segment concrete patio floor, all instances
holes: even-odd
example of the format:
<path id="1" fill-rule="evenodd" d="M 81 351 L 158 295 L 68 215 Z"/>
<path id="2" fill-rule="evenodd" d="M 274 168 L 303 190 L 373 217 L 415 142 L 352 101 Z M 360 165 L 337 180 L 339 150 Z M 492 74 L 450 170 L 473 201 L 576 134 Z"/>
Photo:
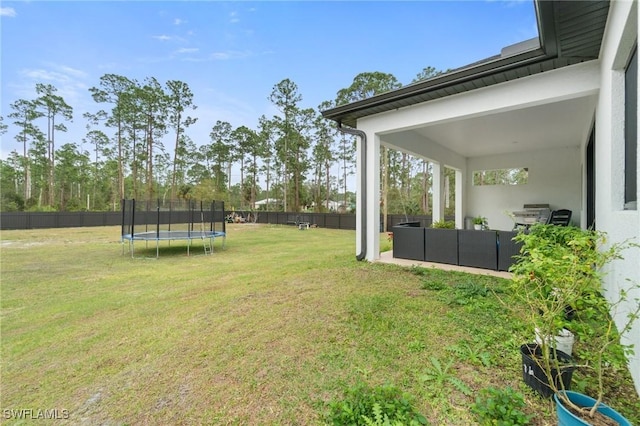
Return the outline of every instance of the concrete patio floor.
<path id="1" fill-rule="evenodd" d="M 380 258 L 375 262 L 391 264 L 408 267 L 415 266 L 426 268 L 434 268 L 442 270 L 464 272 L 472 274 L 486 275 L 509 279 L 513 278 L 511 272 L 490 270 L 485 269 L 446 264 L 429 262 L 425 262 L 414 260 L 395 258 L 394 259 L 392 251 L 388 251 L 380 253 Z"/>

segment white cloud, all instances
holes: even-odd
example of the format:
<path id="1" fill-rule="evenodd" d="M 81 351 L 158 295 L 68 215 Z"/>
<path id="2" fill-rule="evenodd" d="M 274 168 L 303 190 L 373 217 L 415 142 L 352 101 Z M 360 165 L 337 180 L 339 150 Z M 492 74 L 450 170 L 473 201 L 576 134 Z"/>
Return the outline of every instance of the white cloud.
<path id="1" fill-rule="evenodd" d="M 45 63 L 43 68 L 31 69 L 24 69 L 20 71 L 23 83 L 18 87 L 14 86 L 16 93 L 21 93 L 21 97 L 26 98 L 32 98 L 36 97 L 35 90 L 36 83 L 50 84 L 54 86 L 57 90 L 56 94 L 64 98 L 67 103 L 73 106 L 75 110 L 85 108 L 86 93 L 91 84 L 88 84 L 89 77 L 87 73 L 81 70 L 70 67 L 66 65 L 51 63 Z"/>
<path id="2" fill-rule="evenodd" d="M 176 54 L 197 53 L 199 50 L 199 48 L 181 48 L 175 51 Z"/>
<path id="3" fill-rule="evenodd" d="M 174 25 L 179 25 L 187 23 L 187 21 L 179 18 L 175 18 L 177 19 L 174 19 Z"/>
<path id="4" fill-rule="evenodd" d="M 42 81 L 54 83 L 65 83 L 70 81 L 70 77 L 61 73 L 54 71 L 42 69 L 25 69 L 20 73 L 26 78 L 37 81 Z"/>
<path id="5" fill-rule="evenodd" d="M 63 65 L 55 65 L 51 65 L 55 67 L 61 72 L 73 77 L 77 78 L 81 78 L 83 79 L 88 77 L 87 73 L 81 70 L 76 69 Z"/>
<path id="6" fill-rule="evenodd" d="M 17 16 L 16 15 L 15 9 L 14 9 L 10 7 L 0 7 L 0 16 L 13 17 Z"/>
<path id="7" fill-rule="evenodd" d="M 211 54 L 211 58 L 213 59 L 220 60 L 226 60 L 230 58 L 230 54 L 227 52 L 215 52 Z"/>
<path id="8" fill-rule="evenodd" d="M 229 50 L 231 51 L 214 52 L 210 55 L 211 59 L 217 60 L 221 60 L 238 59 L 247 57 L 251 56 L 251 51 L 235 51 Z"/>
<path id="9" fill-rule="evenodd" d="M 64 65 L 49 62 L 44 64 L 49 69 L 22 70 L 22 74 L 28 77 L 35 76 L 50 81 L 58 82 L 62 83 L 75 81 L 88 78 L 87 72 Z"/>
<path id="10" fill-rule="evenodd" d="M 161 34 L 163 35 L 159 35 L 151 36 L 152 38 L 160 41 L 161 42 L 183 43 L 187 41 L 185 38 L 178 36 L 169 36 L 171 35 Z"/>
<path id="11" fill-rule="evenodd" d="M 193 57 L 188 56 L 180 58 L 181 61 L 186 62 L 192 62 L 197 63 L 208 62 L 212 60 L 202 57 Z"/>
<path id="12" fill-rule="evenodd" d="M 230 23 L 238 23 L 240 20 L 236 11 L 234 11 L 229 14 L 230 18 Z"/>

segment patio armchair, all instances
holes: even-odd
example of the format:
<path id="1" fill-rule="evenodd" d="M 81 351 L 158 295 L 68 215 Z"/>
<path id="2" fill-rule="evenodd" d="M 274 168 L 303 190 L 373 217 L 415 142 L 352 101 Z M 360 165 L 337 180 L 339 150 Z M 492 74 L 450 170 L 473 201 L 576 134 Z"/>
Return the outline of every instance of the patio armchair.
<path id="1" fill-rule="evenodd" d="M 560 210 L 555 210 L 551 212 L 551 214 L 547 223 L 549 224 L 561 226 L 569 226 L 572 214 L 572 211 L 567 209 L 558 209 Z"/>

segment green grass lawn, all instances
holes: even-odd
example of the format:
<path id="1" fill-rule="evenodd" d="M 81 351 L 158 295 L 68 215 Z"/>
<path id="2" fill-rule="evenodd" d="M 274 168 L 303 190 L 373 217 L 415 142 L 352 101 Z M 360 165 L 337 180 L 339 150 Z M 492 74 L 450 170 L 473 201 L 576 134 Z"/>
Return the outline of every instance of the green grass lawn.
<path id="1" fill-rule="evenodd" d="M 136 255 L 152 257 L 133 259 L 122 252 L 118 227 L 15 231 L 1 232 L 1 407 L 4 424 L 12 424 L 5 410 L 68 410 L 67 424 L 168 424 L 301 425 L 323 424 L 329 402 L 341 399 L 346 389 L 363 380 L 372 386 L 391 384 L 414 396 L 416 408 L 433 424 L 470 425 L 475 421 L 469 408 L 481 388 L 510 386 L 525 395 L 526 413 L 536 415 L 531 424 L 555 424 L 553 407 L 521 385 L 520 345 L 529 341 L 532 334 L 508 308 L 510 297 L 502 279 L 432 270 L 421 270 L 355 261 L 355 232 L 325 229 L 298 230 L 294 227 L 246 224 L 229 226 L 225 251 L 216 240 L 213 256 L 203 256 L 201 245 L 192 246 L 192 256 L 186 257 L 186 246 L 176 242 L 161 247 L 160 258 L 155 260 L 155 245 L 136 244 Z M 639 423 L 640 404 L 625 369 L 610 375 L 611 405 Z M 588 390 L 592 384 L 589 377 L 576 371 L 574 387 Z M 449 368 L 433 380 L 434 360 Z"/>

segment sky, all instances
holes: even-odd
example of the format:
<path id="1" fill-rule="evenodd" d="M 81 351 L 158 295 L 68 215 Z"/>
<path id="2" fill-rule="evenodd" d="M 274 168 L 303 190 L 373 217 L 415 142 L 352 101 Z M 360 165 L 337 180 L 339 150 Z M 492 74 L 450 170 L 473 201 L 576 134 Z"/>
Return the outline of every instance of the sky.
<path id="1" fill-rule="evenodd" d="M 276 84 L 287 78 L 295 83 L 302 97 L 301 108 L 317 108 L 323 101 L 335 99 L 338 90 L 349 86 L 358 73 L 378 71 L 392 74 L 403 84 L 408 84 L 424 68 L 430 66 L 438 70 L 453 69 L 498 54 L 503 47 L 538 36 L 533 1 L 258 1 L 31 1 L 0 1 L 0 114 L 10 129 L 2 137 L 0 157 L 5 158 L 10 151 L 21 148 L 15 140 L 17 129 L 6 116 L 11 112 L 9 105 L 19 99 L 36 99 L 35 83 L 52 84 L 74 111 L 74 121 L 66 124 L 69 132 L 56 135 L 57 146 L 71 141 L 81 145 L 86 132 L 86 122 L 81 115 L 106 107 L 92 100 L 88 88 L 99 86 L 99 78 L 106 74 L 116 74 L 141 81 L 153 76 L 163 85 L 170 79 L 188 83 L 198 109 L 189 114 L 199 120 L 186 132 L 197 145 L 208 143 L 210 129 L 219 120 L 229 122 L 235 128 L 243 125 L 255 129 L 261 114 L 270 117 L 279 113 L 268 99 Z"/>

